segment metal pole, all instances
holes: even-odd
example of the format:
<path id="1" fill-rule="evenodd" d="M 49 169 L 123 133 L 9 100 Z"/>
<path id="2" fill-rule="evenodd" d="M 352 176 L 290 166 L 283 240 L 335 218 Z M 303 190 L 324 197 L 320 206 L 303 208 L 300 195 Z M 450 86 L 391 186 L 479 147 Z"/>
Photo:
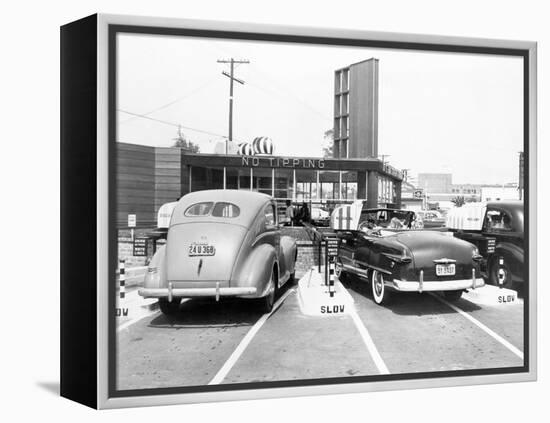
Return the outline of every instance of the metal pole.
<path id="1" fill-rule="evenodd" d="M 334 283 L 335 273 L 335 268 L 334 257 L 331 257 L 329 261 L 329 294 L 331 298 L 334 297 L 335 289 Z"/>
<path id="2" fill-rule="evenodd" d="M 226 150 L 225 154 L 228 155 L 228 142 L 232 142 L 232 134 L 233 130 L 232 126 L 233 114 L 233 91 L 234 69 L 234 60 L 232 57 L 230 60 L 230 84 L 229 107 L 229 125 L 228 140 L 226 140 Z"/>
<path id="3" fill-rule="evenodd" d="M 124 299 L 125 297 L 125 259 L 120 259 L 119 262 L 119 295 L 120 299 Z"/>
<path id="4" fill-rule="evenodd" d="M 329 272 L 328 265 L 328 241 L 329 240 L 325 239 L 325 285 L 329 286 L 328 285 L 328 281 L 329 275 L 328 270 Z"/>
<path id="5" fill-rule="evenodd" d="M 321 242 L 323 242 L 323 240 L 321 239 L 319 239 L 319 243 L 317 244 L 319 248 L 318 247 L 317 254 L 317 261 L 319 268 L 319 273 L 321 273 Z"/>

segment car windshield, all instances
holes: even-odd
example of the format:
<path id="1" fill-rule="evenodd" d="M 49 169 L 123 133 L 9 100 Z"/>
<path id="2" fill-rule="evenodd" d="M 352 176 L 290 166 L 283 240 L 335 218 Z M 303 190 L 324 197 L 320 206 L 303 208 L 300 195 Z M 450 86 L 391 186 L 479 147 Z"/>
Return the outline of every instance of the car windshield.
<path id="1" fill-rule="evenodd" d="M 211 216 L 215 217 L 232 218 L 239 216 L 240 212 L 239 207 L 234 204 L 226 202 L 201 202 L 192 205 L 187 208 L 184 213 L 185 216 L 190 217 Z"/>
<path id="2" fill-rule="evenodd" d="M 409 229 L 415 213 L 409 211 L 395 210 L 373 210 L 371 211 L 363 211 L 361 214 L 359 227 L 364 223 L 366 223 L 372 227 L 379 227 L 391 229 Z"/>

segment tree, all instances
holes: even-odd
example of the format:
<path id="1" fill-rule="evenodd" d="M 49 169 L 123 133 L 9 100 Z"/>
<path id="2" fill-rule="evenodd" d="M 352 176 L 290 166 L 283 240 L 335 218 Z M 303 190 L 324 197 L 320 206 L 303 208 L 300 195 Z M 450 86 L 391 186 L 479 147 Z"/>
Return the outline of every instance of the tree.
<path id="1" fill-rule="evenodd" d="M 322 150 L 322 154 L 324 158 L 332 158 L 333 156 L 334 136 L 334 132 L 332 128 L 330 129 L 325 131 L 324 136 Z"/>
<path id="2" fill-rule="evenodd" d="M 463 196 L 457 196 L 452 199 L 451 198 L 451 202 L 456 206 L 454 207 L 462 207 L 465 203 L 465 197 Z"/>
<path id="3" fill-rule="evenodd" d="M 183 132 L 181 126 L 178 126 L 178 133 L 176 138 L 174 138 L 175 142 L 172 147 L 179 147 L 187 153 L 199 153 L 200 149 L 199 145 L 198 145 L 187 139 L 187 138 Z"/>

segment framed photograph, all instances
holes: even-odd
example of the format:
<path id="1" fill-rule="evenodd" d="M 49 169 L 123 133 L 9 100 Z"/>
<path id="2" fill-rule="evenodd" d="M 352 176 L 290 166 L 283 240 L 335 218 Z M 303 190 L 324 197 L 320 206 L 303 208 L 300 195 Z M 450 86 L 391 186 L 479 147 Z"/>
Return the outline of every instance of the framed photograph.
<path id="1" fill-rule="evenodd" d="M 61 27 L 61 395 L 92 407 L 105 408 L 524 381 L 536 380 L 536 42 L 529 42 L 124 16 L 97 14 Z"/>

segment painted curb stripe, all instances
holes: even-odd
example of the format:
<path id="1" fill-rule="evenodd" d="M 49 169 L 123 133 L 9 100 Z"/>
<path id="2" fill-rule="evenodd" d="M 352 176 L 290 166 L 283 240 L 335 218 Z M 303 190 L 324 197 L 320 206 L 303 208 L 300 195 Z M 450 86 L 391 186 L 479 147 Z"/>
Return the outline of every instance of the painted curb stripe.
<path id="1" fill-rule="evenodd" d="M 274 305 L 272 311 L 263 315 L 253 326 L 248 332 L 215 376 L 208 384 L 211 385 L 216 385 L 221 383 L 225 378 L 258 332 L 263 325 L 274 312 L 280 307 L 283 302 L 291 293 L 295 292 L 295 287 L 285 292 Z"/>
<path id="2" fill-rule="evenodd" d="M 458 307 L 442 298 L 434 294 L 430 294 L 444 304 L 451 308 L 458 313 L 477 326 L 493 338 L 500 343 L 517 356 L 522 360 L 524 360 L 524 356 L 523 352 L 479 321 Z"/>

